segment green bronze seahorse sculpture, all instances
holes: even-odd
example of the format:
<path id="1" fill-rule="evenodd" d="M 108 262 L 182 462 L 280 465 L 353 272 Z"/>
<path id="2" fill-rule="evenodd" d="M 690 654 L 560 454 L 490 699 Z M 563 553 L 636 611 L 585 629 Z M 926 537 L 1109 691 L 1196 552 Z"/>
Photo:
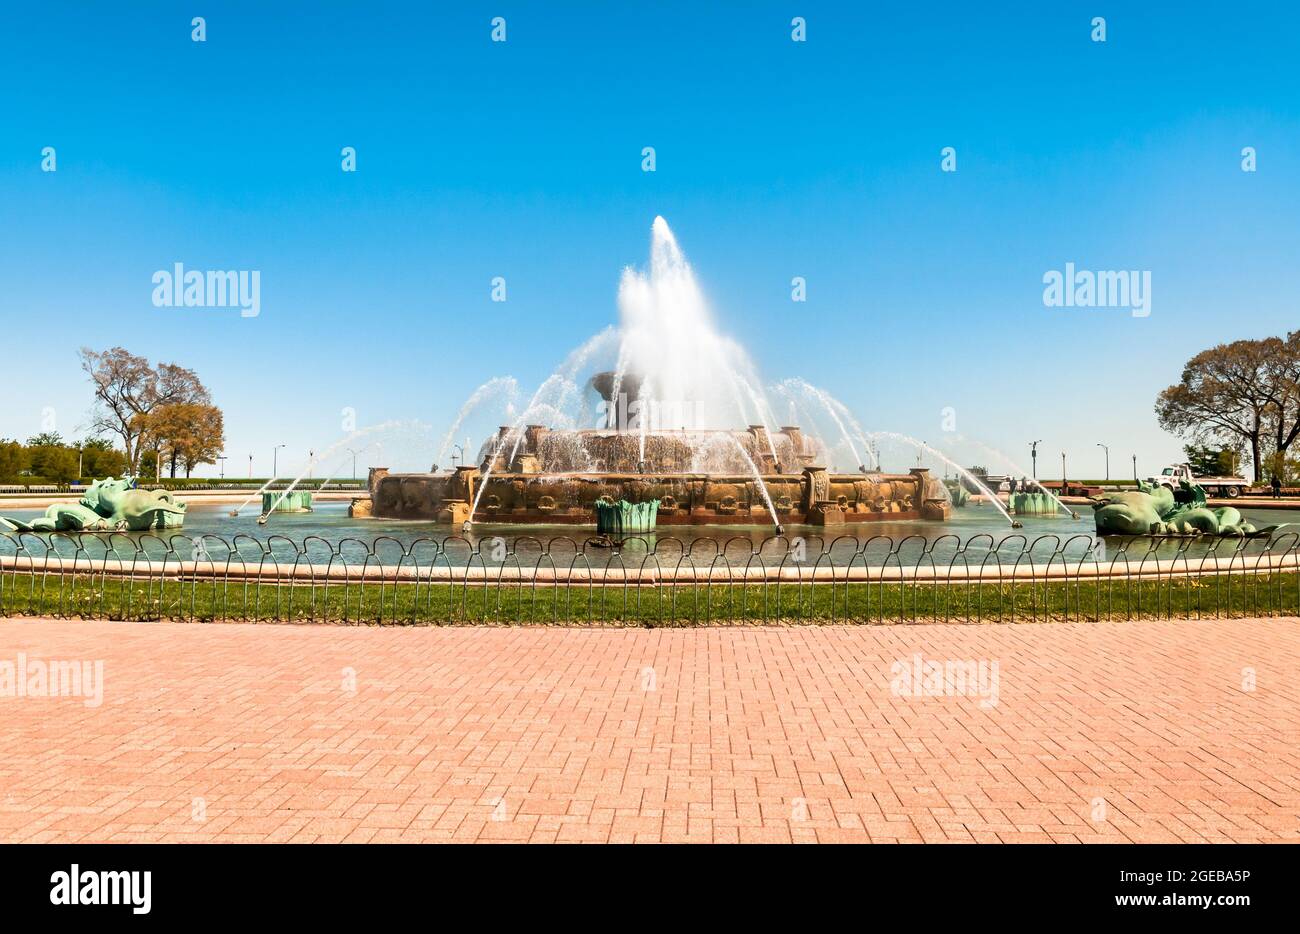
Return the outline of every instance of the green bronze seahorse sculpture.
<path id="1" fill-rule="evenodd" d="M 1278 525 L 1259 530 L 1243 519 L 1239 511 L 1233 507 L 1207 508 L 1205 492 L 1201 486 L 1180 481 L 1181 497 L 1176 499 L 1174 492 L 1167 487 L 1139 481 L 1139 490 L 1109 493 L 1092 499 L 1097 533 L 1102 534 L 1156 535 L 1188 535 L 1201 534 L 1224 535 L 1248 535 L 1273 531 Z"/>
<path id="2" fill-rule="evenodd" d="M 0 530 L 21 531 L 142 531 L 153 529 L 182 527 L 187 504 L 178 501 L 167 491 L 137 489 L 135 478 L 125 477 L 118 479 L 110 477 L 91 484 L 77 503 L 62 503 L 51 505 L 42 516 L 29 521 L 0 517 Z"/>

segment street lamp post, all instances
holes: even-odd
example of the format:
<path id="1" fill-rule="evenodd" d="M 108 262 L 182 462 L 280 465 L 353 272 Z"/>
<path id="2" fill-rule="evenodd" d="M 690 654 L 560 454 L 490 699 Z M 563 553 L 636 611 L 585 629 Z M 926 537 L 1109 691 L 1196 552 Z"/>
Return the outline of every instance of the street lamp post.
<path id="1" fill-rule="evenodd" d="M 216 457 L 219 462 L 219 467 L 220 471 L 219 478 L 224 480 L 224 462 L 228 457 L 224 455 Z"/>
<path id="2" fill-rule="evenodd" d="M 286 446 L 285 444 L 278 444 L 273 449 L 273 464 L 272 479 L 278 478 L 278 450 Z"/>
<path id="3" fill-rule="evenodd" d="M 1133 474 L 1135 483 L 1139 482 L 1138 481 L 1138 474 L 1136 464 L 1136 454 L 1132 455 L 1133 470 Z"/>
<path id="4" fill-rule="evenodd" d="M 345 449 L 352 455 L 352 479 L 356 481 L 356 462 L 357 452 L 350 448 Z"/>
<path id="5" fill-rule="evenodd" d="M 1108 482 L 1110 480 L 1109 473 L 1109 449 L 1107 445 L 1099 442 L 1097 445 L 1103 447 L 1105 454 L 1105 478 Z"/>
<path id="6" fill-rule="evenodd" d="M 1066 469 L 1066 452 L 1062 451 L 1061 455 L 1062 463 L 1062 495 L 1068 495 L 1068 487 Z"/>
<path id="7" fill-rule="evenodd" d="M 1036 449 L 1038 444 L 1041 443 L 1041 439 L 1031 442 L 1032 475 L 1036 480 L 1036 465 L 1037 453 Z"/>
<path id="8" fill-rule="evenodd" d="M 253 458 L 254 456 L 251 452 L 248 459 L 249 461 L 249 479 L 252 479 L 253 475 Z"/>

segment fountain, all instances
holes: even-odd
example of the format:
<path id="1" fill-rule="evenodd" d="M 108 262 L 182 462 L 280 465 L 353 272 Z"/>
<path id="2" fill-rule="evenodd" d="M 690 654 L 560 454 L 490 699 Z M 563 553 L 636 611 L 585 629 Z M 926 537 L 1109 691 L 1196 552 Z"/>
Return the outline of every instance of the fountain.
<path id="1" fill-rule="evenodd" d="M 773 388 L 778 394 L 808 403 L 806 428 L 778 418 L 753 365 L 739 345 L 716 330 L 701 288 L 665 220 L 654 219 L 649 270 L 625 269 L 619 288 L 620 327 L 603 330 L 574 351 L 519 409 L 514 407 L 517 383 L 506 376 L 486 381 L 462 405 L 439 450 L 439 462 L 470 413 L 484 415 L 490 400 L 508 400 L 507 415 L 472 459 L 451 470 L 394 474 L 383 468 L 371 469 L 368 504 L 354 504 L 354 515 L 443 522 L 467 531 L 476 523 L 535 524 L 593 524 L 598 510 L 657 502 L 653 526 L 693 525 L 832 525 L 890 520 L 947 519 L 950 506 L 946 488 L 919 464 L 902 473 L 882 472 L 857 421 L 830 395 L 800 379 Z M 814 422 L 825 416 L 853 460 L 838 466 Z"/>
<path id="2" fill-rule="evenodd" d="M 974 439 L 965 438 L 964 441 L 975 445 L 987 454 L 992 456 L 1009 466 L 1014 476 L 1022 477 L 1024 486 L 1021 492 L 1029 495 L 1028 484 L 1037 487 L 1040 498 L 1017 501 L 1017 494 L 1008 498 L 1008 508 L 1018 514 L 1053 515 L 1058 509 L 1077 521 L 1080 517 L 1079 513 L 1071 509 L 1035 477 L 1026 476 L 1024 469 L 1002 451 Z M 1047 509 L 1045 500 L 1050 501 L 1053 505 Z"/>
<path id="3" fill-rule="evenodd" d="M 290 493 L 277 494 L 271 493 L 264 493 L 262 499 L 262 518 L 273 512 L 299 513 L 312 511 L 312 493 L 307 490 L 295 490 Z"/>

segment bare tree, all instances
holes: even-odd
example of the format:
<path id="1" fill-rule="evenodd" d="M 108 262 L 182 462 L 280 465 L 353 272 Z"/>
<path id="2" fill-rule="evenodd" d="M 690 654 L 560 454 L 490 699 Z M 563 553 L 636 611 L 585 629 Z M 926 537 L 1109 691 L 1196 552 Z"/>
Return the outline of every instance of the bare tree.
<path id="1" fill-rule="evenodd" d="M 139 439 L 146 428 L 149 415 L 161 406 L 185 404 L 211 405 L 210 394 L 193 371 L 170 363 L 161 363 L 155 368 L 145 359 L 118 346 L 102 352 L 83 347 L 79 353 L 82 365 L 93 383 L 95 403 L 91 415 L 91 432 L 111 433 L 121 440 L 128 464 L 132 472 L 137 469 L 141 452 Z"/>

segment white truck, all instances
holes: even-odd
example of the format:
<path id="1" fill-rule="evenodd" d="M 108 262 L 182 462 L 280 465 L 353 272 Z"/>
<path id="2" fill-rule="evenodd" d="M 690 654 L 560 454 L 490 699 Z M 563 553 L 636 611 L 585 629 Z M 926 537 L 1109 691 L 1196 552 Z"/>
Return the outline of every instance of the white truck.
<path id="1" fill-rule="evenodd" d="M 1249 487 L 1249 483 L 1245 478 L 1234 476 L 1195 476 L 1188 463 L 1166 465 L 1159 475 L 1149 478 L 1148 483 L 1163 485 L 1172 489 L 1178 489 L 1180 481 L 1198 484 L 1205 490 L 1207 495 L 1237 498 Z"/>

